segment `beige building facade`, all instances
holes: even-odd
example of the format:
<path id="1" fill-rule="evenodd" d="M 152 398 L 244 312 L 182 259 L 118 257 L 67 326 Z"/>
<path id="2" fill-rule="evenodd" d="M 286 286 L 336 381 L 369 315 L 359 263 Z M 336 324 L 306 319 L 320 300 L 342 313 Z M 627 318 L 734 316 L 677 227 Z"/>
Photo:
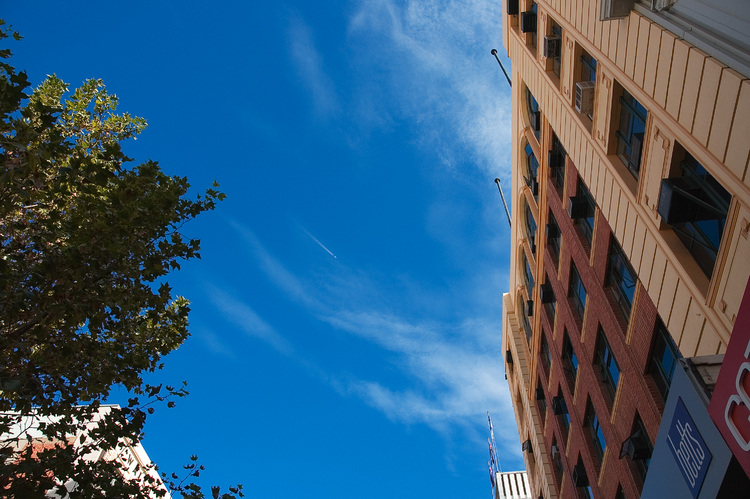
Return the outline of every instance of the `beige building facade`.
<path id="1" fill-rule="evenodd" d="M 750 272 L 750 3 L 741 1 L 681 0 L 619 1 L 615 0 L 503 0 L 503 44 L 512 62 L 512 212 L 511 289 L 503 298 L 503 352 L 517 422 L 533 497 L 631 497 L 640 494 L 648 468 L 643 458 L 622 455 L 623 443 L 641 434 L 653 448 L 669 386 L 672 360 L 725 353 Z"/>

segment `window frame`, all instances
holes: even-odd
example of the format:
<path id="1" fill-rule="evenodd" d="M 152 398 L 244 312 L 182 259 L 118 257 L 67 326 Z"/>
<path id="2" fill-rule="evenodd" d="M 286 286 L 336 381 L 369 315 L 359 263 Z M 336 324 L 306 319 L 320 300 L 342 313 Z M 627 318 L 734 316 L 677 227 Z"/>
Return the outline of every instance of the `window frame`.
<path id="1" fill-rule="evenodd" d="M 699 202 L 704 202 L 717 212 L 716 218 L 673 223 L 670 226 L 706 276 L 711 279 L 723 237 L 726 230 L 726 221 L 728 217 L 732 199 L 732 195 L 712 174 L 693 156 L 685 150 L 685 156 L 679 163 L 681 176 L 688 179 L 696 188 Z M 706 231 L 712 224 L 717 224 L 716 230 Z M 723 217 L 718 216 L 718 212 L 722 213 Z"/>
<path id="2" fill-rule="evenodd" d="M 627 257 L 615 237 L 611 234 L 609 253 L 607 275 L 606 281 L 608 287 L 612 290 L 615 301 L 626 320 L 629 320 L 632 311 L 638 279 L 636 273 L 633 269 Z"/>
<path id="3" fill-rule="evenodd" d="M 590 81 L 596 83 L 596 75 L 598 62 L 593 56 L 584 49 L 581 49 L 581 54 L 579 58 L 580 68 L 579 74 L 580 78 L 578 82 L 586 82 Z M 591 113 L 585 113 L 585 115 L 588 119 L 593 121 L 593 109 Z"/>
<path id="4" fill-rule="evenodd" d="M 645 140 L 645 132 L 648 115 L 648 110 L 629 92 L 623 88 L 622 93 L 618 100 L 620 107 L 620 114 L 618 122 L 618 126 L 614 133 L 617 140 L 616 149 L 616 154 L 634 177 L 637 181 L 640 175 L 640 169 L 643 162 L 642 154 L 644 149 L 643 147 Z M 641 148 L 639 156 L 639 161 L 637 165 L 631 163 L 630 158 L 633 145 L 633 137 L 641 133 Z"/>
<path id="5" fill-rule="evenodd" d="M 538 181 L 539 162 L 530 143 L 527 140 L 524 149 L 526 156 L 526 173 L 529 175 L 524 175 L 524 182 L 531 189 L 534 200 L 538 203 L 539 190 Z M 537 186 L 536 193 L 533 187 L 535 182 Z"/>
<path id="6" fill-rule="evenodd" d="M 655 328 L 652 350 L 649 356 L 648 371 L 651 375 L 663 400 L 666 401 L 671 385 L 673 375 L 681 355 L 670 334 L 661 320 L 657 320 Z M 665 369 L 665 361 L 669 364 L 669 368 Z M 669 357 L 664 356 L 669 353 Z"/>
<path id="7" fill-rule="evenodd" d="M 590 396 L 587 400 L 586 409 L 584 419 L 584 427 L 587 427 L 592 443 L 595 452 L 593 452 L 601 466 L 607 446 L 606 438 L 601 425 L 601 420 L 598 416 L 591 401 Z"/>
<path id="8" fill-rule="evenodd" d="M 563 363 L 563 367 L 566 373 L 566 377 L 571 382 L 570 391 L 574 392 L 576 380 L 577 380 L 578 368 L 580 364 L 578 360 L 577 355 L 570 339 L 567 329 L 565 329 L 563 335 L 563 339 L 561 357 Z"/>
<path id="9" fill-rule="evenodd" d="M 587 299 L 587 291 L 575 264 L 575 262 L 571 259 L 568 293 L 568 297 L 572 299 L 573 303 L 573 308 L 582 322 L 584 318 Z"/>
<path id="10" fill-rule="evenodd" d="M 585 241 L 591 246 L 593 243 L 593 235 L 595 223 L 596 205 L 588 189 L 580 177 L 577 186 L 576 196 L 585 200 L 587 204 L 587 212 L 585 217 L 582 217 L 575 220 L 576 227 L 579 227 Z"/>
<path id="11" fill-rule="evenodd" d="M 552 145 L 550 151 L 551 154 L 562 154 L 562 165 L 558 167 L 553 167 L 550 165 L 550 177 L 556 189 L 560 192 L 564 192 L 565 180 L 565 170 L 567 157 L 567 153 L 565 149 L 556 134 L 553 131 L 552 140 Z M 548 160 L 548 163 L 550 163 L 551 156 Z"/>
<path id="12" fill-rule="evenodd" d="M 528 202 L 526 202 L 524 211 L 524 226 L 529 242 L 533 257 L 536 257 L 537 251 L 536 239 L 537 225 L 530 207 Z"/>
<path id="13" fill-rule="evenodd" d="M 541 134 L 541 111 L 538 102 L 533 95 L 527 85 L 526 87 L 526 98 L 527 118 L 531 127 L 532 132 L 539 143 Z M 539 113 L 539 130 L 534 130 L 531 117 L 533 113 Z"/>
<path id="14" fill-rule="evenodd" d="M 603 330 L 603 328 L 599 325 L 594 357 L 594 365 L 598 366 L 602 375 L 602 381 L 614 401 L 619 384 L 619 379 L 621 372 L 619 365 Z M 612 364 L 616 370 L 616 380 L 612 373 Z"/>

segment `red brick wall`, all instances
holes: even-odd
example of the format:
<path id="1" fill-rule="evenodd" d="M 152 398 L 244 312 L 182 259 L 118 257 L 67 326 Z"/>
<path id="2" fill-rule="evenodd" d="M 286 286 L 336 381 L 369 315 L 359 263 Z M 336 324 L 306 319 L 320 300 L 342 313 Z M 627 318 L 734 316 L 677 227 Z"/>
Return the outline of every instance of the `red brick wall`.
<path id="1" fill-rule="evenodd" d="M 587 244 L 563 207 L 564 197 L 575 196 L 578 180 L 576 168 L 569 163 L 562 199 L 550 180 L 546 187 L 546 204 L 557 220 L 562 236 L 562 245 L 557 268 L 556 260 L 545 245 L 539 244 L 539 251 L 544 250 L 543 270 L 538 281 L 541 285 L 548 276 L 557 300 L 556 319 L 553 324 L 542 306 L 540 310 L 542 326 L 546 333 L 553 365 L 545 389 L 548 409 L 544 424 L 545 444 L 550 449 L 554 435 L 563 455 L 564 476 L 563 497 L 577 497 L 579 491 L 572 485 L 571 472 L 581 455 L 595 496 L 612 498 L 621 484 L 626 497 L 638 497 L 642 486 L 628 458 L 619 459 L 620 445 L 629 437 L 636 412 L 640 415 L 652 441 L 656 440 L 663 404 L 647 372 L 648 358 L 657 317 L 656 309 L 644 289 L 639 289 L 630 315 L 631 331 L 628 322 L 614 301 L 612 291 L 606 288 L 608 259 L 611 233 L 610 223 L 598 212 L 593 244 Z M 616 415 L 612 416 L 615 401 L 603 384 L 598 366 L 594 365 L 597 331 L 601 325 L 620 369 Z M 596 456 L 588 427 L 583 426 L 587 401 L 589 397 L 599 419 L 607 443 L 605 474 L 601 489 L 598 484 L 601 465 Z M 571 262 L 575 263 L 587 292 L 585 322 L 581 322 L 567 297 Z M 564 329 L 568 334 L 579 362 L 576 387 L 571 386 L 563 368 L 561 358 Z M 558 391 L 558 386 L 562 388 L 571 418 L 570 429 L 567 440 L 560 424 L 561 416 L 552 415 L 551 401 Z M 539 243 L 548 217 L 545 210 L 541 215 Z"/>

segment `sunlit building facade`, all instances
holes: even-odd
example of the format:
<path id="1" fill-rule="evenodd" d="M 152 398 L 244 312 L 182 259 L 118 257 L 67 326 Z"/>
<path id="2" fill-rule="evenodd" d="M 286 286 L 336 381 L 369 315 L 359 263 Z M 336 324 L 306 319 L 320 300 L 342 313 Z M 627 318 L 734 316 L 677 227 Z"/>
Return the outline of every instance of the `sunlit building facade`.
<path id="1" fill-rule="evenodd" d="M 705 376 L 720 368 L 741 306 L 750 268 L 750 3 L 737 1 L 503 0 L 503 44 L 512 62 L 512 236 L 510 290 L 503 298 L 503 341 L 504 361 L 532 497 L 632 498 L 643 494 L 662 421 L 684 412 L 671 387 L 676 370 L 705 384 L 705 377 L 693 376 L 701 365 Z M 731 451 L 716 479 L 697 491 L 707 497 L 721 487 L 731 459 Z M 712 395 L 709 386 L 697 399 L 696 408 Z"/>

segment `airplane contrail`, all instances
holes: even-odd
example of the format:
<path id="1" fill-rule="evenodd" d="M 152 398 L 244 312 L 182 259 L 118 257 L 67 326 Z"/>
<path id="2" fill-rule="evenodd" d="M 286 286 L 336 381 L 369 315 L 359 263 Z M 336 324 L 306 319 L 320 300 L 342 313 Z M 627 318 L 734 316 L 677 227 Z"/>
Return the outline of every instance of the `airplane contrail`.
<path id="1" fill-rule="evenodd" d="M 300 227 L 307 235 L 323 249 L 328 253 L 335 259 L 338 257 L 334 254 L 313 235 L 303 227 Z"/>

